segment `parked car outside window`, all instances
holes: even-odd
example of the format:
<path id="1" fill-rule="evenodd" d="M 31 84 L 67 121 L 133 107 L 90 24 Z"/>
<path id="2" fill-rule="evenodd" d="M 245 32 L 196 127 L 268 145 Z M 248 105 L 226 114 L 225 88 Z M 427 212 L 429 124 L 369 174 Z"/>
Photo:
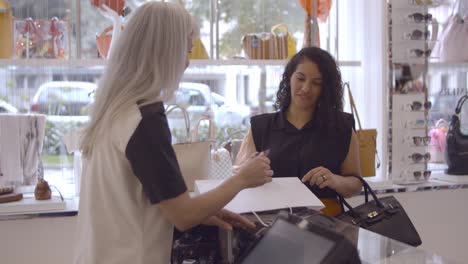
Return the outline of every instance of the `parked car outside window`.
<path id="1" fill-rule="evenodd" d="M 17 113 L 18 111 L 18 109 L 12 105 L 3 100 L 0 99 L 0 113 Z"/>
<path id="2" fill-rule="evenodd" d="M 48 82 L 41 85 L 34 96 L 31 102 L 31 111 L 49 115 L 66 116 L 78 116 L 87 115 L 89 107 L 93 100 L 92 92 L 97 88 L 96 84 L 88 82 L 68 81 L 51 81 L 53 82 Z"/>
<path id="3" fill-rule="evenodd" d="M 227 103 L 224 97 L 216 93 L 212 92 L 209 86 L 201 83 L 187 82 L 181 82 L 174 98 L 166 102 L 166 105 L 176 104 L 186 109 L 189 115 L 190 121 L 192 125 L 200 118 L 203 116 L 208 116 L 213 119 L 217 127 L 229 125 L 235 126 L 238 125 L 246 125 L 249 121 L 250 113 L 250 109 L 248 106 L 239 104 L 231 104 Z M 184 126 L 182 113 L 179 111 L 173 111 L 168 117 L 169 120 L 173 128 L 181 128 Z"/>

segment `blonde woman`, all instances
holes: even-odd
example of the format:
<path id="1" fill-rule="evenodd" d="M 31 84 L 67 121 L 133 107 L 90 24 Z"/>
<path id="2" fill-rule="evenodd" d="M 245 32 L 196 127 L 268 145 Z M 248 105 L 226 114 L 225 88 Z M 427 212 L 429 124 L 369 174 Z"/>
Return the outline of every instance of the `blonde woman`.
<path id="1" fill-rule="evenodd" d="M 242 189 L 263 185 L 271 180 L 272 172 L 269 165 L 269 159 L 263 154 L 253 156 L 240 169 L 238 173 L 210 192 L 191 198 L 184 183 L 171 143 L 171 136 L 162 102 L 173 96 L 183 73 L 188 64 L 188 55 L 192 46 L 192 40 L 197 32 L 192 18 L 183 7 L 175 4 L 159 2 L 148 2 L 136 9 L 127 23 L 123 33 L 115 44 L 115 50 L 109 59 L 106 71 L 96 92 L 96 98 L 90 114 L 90 121 L 83 134 L 81 145 L 83 156 L 83 171 L 76 237 L 77 243 L 74 263 L 92 264 L 113 263 L 137 264 L 156 263 L 169 263 L 170 259 L 173 225 L 180 230 L 186 230 L 200 223 L 217 223 L 230 228 L 229 220 L 247 222 L 239 216 L 221 209 Z"/>

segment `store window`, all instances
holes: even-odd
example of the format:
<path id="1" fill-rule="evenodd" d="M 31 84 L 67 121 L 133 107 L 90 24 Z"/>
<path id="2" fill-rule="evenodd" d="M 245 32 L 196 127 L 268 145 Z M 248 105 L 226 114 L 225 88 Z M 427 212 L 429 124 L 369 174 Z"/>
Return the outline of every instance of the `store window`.
<path id="1" fill-rule="evenodd" d="M 248 60 L 242 45 L 242 37 L 250 33 L 269 32 L 276 24 L 285 24 L 294 38 L 296 51 L 300 49 L 304 42 L 305 13 L 299 1 L 243 0 L 235 1 L 185 0 L 185 8 L 195 16 L 200 26 L 200 38 L 211 60 L 205 61 L 193 61 L 183 76 L 180 93 L 176 99 L 189 106 L 192 115 L 212 114 L 218 125 L 217 141 L 221 143 L 240 131 L 245 132 L 249 129 L 249 116 L 272 111 L 276 92 L 286 61 L 262 60 Z M 104 62 L 99 59 L 101 55 L 96 44 L 96 35 L 100 35 L 112 22 L 106 18 L 87 0 L 76 1 L 68 0 L 46 1 L 11 0 L 14 16 L 20 20 L 28 18 L 48 20 L 55 17 L 67 23 L 65 34 L 69 34 L 69 53 L 65 59 L 52 59 L 40 58 L 0 60 L 0 103 L 11 105 L 7 111 L 28 112 L 41 112 L 48 115 L 42 158 L 46 178 L 70 195 L 74 194 L 74 173 L 77 163 L 74 155 L 68 152 L 63 142 L 63 136 L 86 123 L 86 109 L 92 101 L 92 94 L 85 88 L 67 88 L 56 93 L 60 88 L 42 88 L 50 91 L 37 95 L 38 101 L 34 99 L 40 88 L 63 82 L 80 86 L 95 86 L 104 71 Z M 326 19 L 319 20 L 320 46 L 330 52 L 340 62 L 343 80 L 351 83 L 364 128 L 377 128 L 379 132 L 379 153 L 385 157 L 382 141 L 385 141 L 383 96 L 385 88 L 383 77 L 385 73 L 383 50 L 385 5 L 383 1 L 359 0 L 351 2 L 335 0 L 332 4 Z M 144 1 L 126 1 L 131 10 Z M 175 112 L 170 125 L 177 126 L 178 117 Z M 53 99 L 60 103 L 43 103 L 42 99 Z M 378 174 L 385 177 L 385 169 Z M 349 111 L 348 104 L 344 110 Z"/>

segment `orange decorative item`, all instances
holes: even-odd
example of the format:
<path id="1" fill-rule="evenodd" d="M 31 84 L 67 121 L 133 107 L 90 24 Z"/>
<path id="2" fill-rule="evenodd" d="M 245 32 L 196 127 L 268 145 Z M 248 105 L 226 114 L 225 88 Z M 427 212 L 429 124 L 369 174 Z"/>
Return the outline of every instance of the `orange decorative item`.
<path id="1" fill-rule="evenodd" d="M 328 18 L 332 3 L 331 0 L 300 0 L 301 5 L 307 13 L 305 21 L 304 42 L 304 47 L 308 47 L 313 46 L 320 47 L 320 35 L 317 18 L 324 22 Z M 314 35 L 314 42 L 312 39 L 312 35 Z M 312 7 L 316 7 L 315 9 Z"/>
<path id="2" fill-rule="evenodd" d="M 311 9 L 312 4 L 310 4 L 314 1 L 317 1 L 317 5 L 318 7 L 317 12 L 317 16 L 320 20 L 324 22 L 328 18 L 330 11 L 332 3 L 332 1 L 330 0 L 300 0 L 300 3 L 302 7 L 307 13 L 309 15 L 313 15 L 312 8 Z"/>
<path id="3" fill-rule="evenodd" d="M 98 7 L 103 4 L 107 5 L 109 7 L 115 11 L 120 15 L 122 15 L 123 7 L 124 9 L 125 1 L 123 0 L 91 0 L 92 5 Z"/>
<path id="4" fill-rule="evenodd" d="M 102 33 L 100 35 L 96 35 L 96 39 L 97 47 L 99 54 L 102 58 L 107 58 L 107 56 L 110 46 L 112 39 L 112 34 L 113 26 L 108 26 L 108 27 L 104 29 Z"/>

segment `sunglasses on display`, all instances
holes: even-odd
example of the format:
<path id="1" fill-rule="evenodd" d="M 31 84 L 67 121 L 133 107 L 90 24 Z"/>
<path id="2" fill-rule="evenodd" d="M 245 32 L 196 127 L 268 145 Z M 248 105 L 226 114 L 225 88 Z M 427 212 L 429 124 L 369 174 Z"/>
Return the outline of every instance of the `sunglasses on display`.
<path id="1" fill-rule="evenodd" d="M 413 32 L 405 34 L 405 36 L 407 39 L 414 40 L 425 40 L 429 39 L 430 33 L 429 31 L 423 31 L 417 29 L 413 31 Z"/>
<path id="2" fill-rule="evenodd" d="M 411 158 L 414 163 L 418 163 L 424 160 L 425 162 L 429 161 L 431 157 L 430 153 L 423 154 L 419 153 L 414 153 L 408 157 Z"/>
<path id="3" fill-rule="evenodd" d="M 431 139 L 431 137 L 427 136 L 422 136 L 424 137 L 418 136 L 413 136 L 412 138 L 415 146 L 427 146 L 429 143 Z"/>
<path id="4" fill-rule="evenodd" d="M 425 56 L 425 57 L 429 57 L 430 55 L 432 50 L 430 49 L 426 50 L 418 49 L 412 49 L 411 52 L 413 55 L 419 58 Z"/>
<path id="5" fill-rule="evenodd" d="M 426 13 L 428 14 L 417 13 L 413 13 L 408 16 L 408 18 L 417 23 L 419 23 L 423 22 L 423 21 L 427 23 L 432 21 L 432 14 Z"/>
<path id="6" fill-rule="evenodd" d="M 415 120 L 407 121 L 405 125 L 405 128 L 409 128 L 418 129 L 425 128 L 427 123 L 426 120 L 422 119 L 419 119 Z"/>
<path id="7" fill-rule="evenodd" d="M 425 170 L 427 171 L 415 171 L 414 170 L 413 175 L 416 180 L 418 180 L 423 176 L 425 180 L 429 179 L 431 175 L 431 171 Z"/>
<path id="8" fill-rule="evenodd" d="M 414 111 L 418 111 L 422 110 L 423 106 L 426 111 L 431 109 L 432 105 L 433 104 L 429 101 L 425 101 L 427 102 L 422 103 L 418 101 L 415 101 L 410 104 L 409 103 L 406 107 L 407 110 L 411 109 L 409 110 Z"/>

